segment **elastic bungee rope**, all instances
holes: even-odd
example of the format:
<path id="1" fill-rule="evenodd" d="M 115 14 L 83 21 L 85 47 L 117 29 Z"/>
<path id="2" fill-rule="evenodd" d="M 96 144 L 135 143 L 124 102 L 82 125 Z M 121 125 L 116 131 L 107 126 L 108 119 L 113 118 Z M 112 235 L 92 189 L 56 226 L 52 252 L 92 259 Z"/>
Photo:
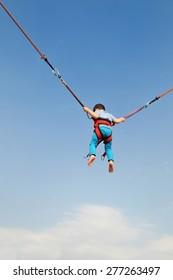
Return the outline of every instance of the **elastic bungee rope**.
<path id="1" fill-rule="evenodd" d="M 42 60 L 43 59 L 51 69 L 53 73 L 61 82 L 68 90 L 80 105 L 80 106 L 84 107 L 84 105 L 81 101 L 72 90 L 64 80 L 61 75 L 59 71 L 55 68 L 52 65 L 48 60 L 47 58 L 39 49 L 35 44 L 24 30 L 19 24 L 14 17 L 8 10 L 2 2 L 0 2 L 0 4 L 5 11 L 8 15 L 13 21 L 20 30 L 28 40 L 30 43 L 39 54 Z M 148 102 L 144 105 L 135 110 L 128 114 L 123 117 L 126 119 L 136 114 L 142 110 L 146 108 L 153 103 L 166 95 L 172 91 L 173 91 L 173 88 L 170 88 L 170 89 L 156 97 L 152 100 Z"/>
<path id="2" fill-rule="evenodd" d="M 31 39 L 28 35 L 23 29 L 12 15 L 1 1 L 0 4 L 2 7 L 10 17 L 16 25 L 28 40 L 34 48 L 39 54 L 41 56 L 41 60 L 42 58 L 52 70 L 53 74 L 57 77 L 68 90 L 73 96 L 82 107 L 84 107 L 84 105 L 81 101 L 71 89 L 68 85 L 64 80 L 58 70 L 52 66 L 52 64 L 48 61 L 47 57 L 43 54 Z"/>
<path id="3" fill-rule="evenodd" d="M 170 88 L 170 89 L 166 91 L 162 94 L 161 94 L 158 96 L 157 96 L 152 100 L 148 102 L 144 105 L 135 110 L 128 114 L 123 117 L 126 119 L 127 119 L 132 116 L 144 109 L 146 108 L 153 103 L 166 95 L 172 91 L 173 91 L 173 88 Z"/>

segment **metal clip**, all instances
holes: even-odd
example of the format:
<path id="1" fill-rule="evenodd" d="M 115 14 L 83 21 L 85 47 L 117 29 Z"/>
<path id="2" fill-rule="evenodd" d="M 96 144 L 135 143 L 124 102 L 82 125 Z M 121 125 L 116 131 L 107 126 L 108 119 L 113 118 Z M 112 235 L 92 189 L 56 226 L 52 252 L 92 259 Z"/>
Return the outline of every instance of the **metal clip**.
<path id="1" fill-rule="evenodd" d="M 52 70 L 53 74 L 59 78 L 60 80 L 61 76 L 58 70 L 57 69 L 53 69 L 55 70 Z"/>
<path id="2" fill-rule="evenodd" d="M 144 106 L 144 108 L 147 108 L 150 104 L 150 102 L 147 102 Z"/>

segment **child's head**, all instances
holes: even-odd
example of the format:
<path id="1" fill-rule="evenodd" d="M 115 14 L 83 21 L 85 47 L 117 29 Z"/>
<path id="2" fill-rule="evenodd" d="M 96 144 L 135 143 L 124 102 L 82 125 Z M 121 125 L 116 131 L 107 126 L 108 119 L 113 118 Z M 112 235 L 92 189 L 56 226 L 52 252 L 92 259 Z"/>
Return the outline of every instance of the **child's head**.
<path id="1" fill-rule="evenodd" d="M 104 110 L 105 112 L 105 106 L 104 105 L 99 103 L 100 104 L 96 104 L 93 109 L 94 113 L 97 109 L 101 110 Z"/>

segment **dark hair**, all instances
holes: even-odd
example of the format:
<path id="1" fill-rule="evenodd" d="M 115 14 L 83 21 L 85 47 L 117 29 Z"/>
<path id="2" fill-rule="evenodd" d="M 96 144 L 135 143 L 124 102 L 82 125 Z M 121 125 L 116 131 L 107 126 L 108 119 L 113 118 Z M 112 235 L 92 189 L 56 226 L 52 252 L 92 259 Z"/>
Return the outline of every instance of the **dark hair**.
<path id="1" fill-rule="evenodd" d="M 96 104 L 93 109 L 94 113 L 97 109 L 105 110 L 105 106 L 104 105 L 99 103 L 100 104 Z"/>

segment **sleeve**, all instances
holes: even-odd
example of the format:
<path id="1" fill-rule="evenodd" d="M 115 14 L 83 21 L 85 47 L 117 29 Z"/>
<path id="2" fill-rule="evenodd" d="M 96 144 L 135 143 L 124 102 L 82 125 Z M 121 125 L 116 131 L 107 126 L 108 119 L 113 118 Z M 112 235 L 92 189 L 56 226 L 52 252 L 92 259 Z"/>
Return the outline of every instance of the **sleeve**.
<path id="1" fill-rule="evenodd" d="M 95 112 L 100 118 L 101 114 L 101 111 L 100 110 L 96 110 Z"/>
<path id="2" fill-rule="evenodd" d="M 111 114 L 109 114 L 109 118 L 111 119 L 112 123 L 113 121 L 116 117 L 115 117 Z"/>

